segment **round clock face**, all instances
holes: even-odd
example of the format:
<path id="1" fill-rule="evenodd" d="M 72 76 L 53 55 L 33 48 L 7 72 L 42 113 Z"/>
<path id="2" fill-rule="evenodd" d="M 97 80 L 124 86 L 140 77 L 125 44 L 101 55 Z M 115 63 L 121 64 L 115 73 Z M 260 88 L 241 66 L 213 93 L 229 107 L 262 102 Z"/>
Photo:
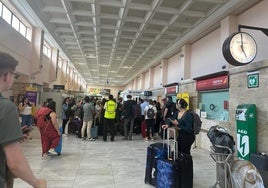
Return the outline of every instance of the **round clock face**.
<path id="1" fill-rule="evenodd" d="M 225 41 L 223 45 L 223 54 L 226 60 L 231 64 L 237 66 L 239 66 L 247 64 L 253 61 L 256 56 L 257 52 L 257 46 L 255 41 L 253 37 L 247 33 L 243 32 L 239 32 L 233 34 L 225 40 Z"/>

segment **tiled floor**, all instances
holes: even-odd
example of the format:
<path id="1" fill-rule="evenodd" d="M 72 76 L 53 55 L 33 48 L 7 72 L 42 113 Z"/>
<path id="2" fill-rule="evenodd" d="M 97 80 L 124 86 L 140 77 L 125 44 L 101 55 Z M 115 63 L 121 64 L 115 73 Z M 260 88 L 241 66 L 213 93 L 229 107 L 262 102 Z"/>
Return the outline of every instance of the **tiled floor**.
<path id="1" fill-rule="evenodd" d="M 41 160 L 41 149 L 39 133 L 36 127 L 32 133 L 33 139 L 23 143 L 23 148 L 32 168 L 36 174 L 40 177 L 47 179 L 49 188 L 134 188 L 148 188 L 153 187 L 144 183 L 144 179 L 146 158 L 146 147 L 154 141 L 145 142 L 140 135 L 136 135 L 132 141 L 122 141 L 119 135 L 115 137 L 115 142 L 103 142 L 101 138 L 100 138 L 95 141 L 82 141 L 74 136 L 63 137 L 63 148 L 61 156 L 52 156 L 45 160 Z M 196 148 L 192 150 L 194 166 L 194 188 L 207 188 L 215 183 L 215 164 L 209 154 L 209 152 L 200 148 Z M 26 188 L 31 187 L 18 179 L 16 179 L 14 188 Z"/>

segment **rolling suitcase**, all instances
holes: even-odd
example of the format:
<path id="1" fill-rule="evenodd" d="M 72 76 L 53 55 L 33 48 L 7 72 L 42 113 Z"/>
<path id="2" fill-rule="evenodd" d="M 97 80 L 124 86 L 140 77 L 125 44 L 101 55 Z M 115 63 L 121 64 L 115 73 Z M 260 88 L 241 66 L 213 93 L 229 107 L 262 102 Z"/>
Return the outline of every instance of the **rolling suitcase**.
<path id="1" fill-rule="evenodd" d="M 178 173 L 179 177 L 178 182 L 178 187 L 181 188 L 192 188 L 193 186 L 193 165 L 192 156 L 188 154 L 180 153 L 178 154 L 178 158 L 176 161 L 178 164 Z"/>
<path id="2" fill-rule="evenodd" d="M 176 130 L 173 128 L 168 128 L 167 133 L 167 146 L 168 150 L 167 154 L 167 158 L 159 159 L 157 162 L 157 167 L 156 186 L 158 188 L 178 188 L 179 186 L 179 163 L 176 161 L 177 157 L 177 150 L 178 152 L 177 145 L 177 141 L 174 139 L 170 139 L 171 131 L 173 134 L 174 138 L 176 138 Z"/>
<path id="3" fill-rule="evenodd" d="M 156 166 L 157 160 L 167 158 L 167 147 L 163 139 L 163 142 L 161 143 L 154 143 L 149 145 L 147 149 L 147 157 L 146 164 L 145 177 L 145 181 L 146 185 L 148 183 L 154 186 L 156 185 L 157 168 Z"/>
<path id="4" fill-rule="evenodd" d="M 146 129 L 147 129 L 146 125 L 146 121 L 144 121 L 146 120 L 142 121 L 141 126 L 141 134 L 143 138 L 146 138 Z"/>
<path id="5" fill-rule="evenodd" d="M 62 149 L 62 127 L 60 127 L 60 130 L 59 128 L 61 134 L 60 137 L 58 146 L 55 148 L 55 152 L 56 151 L 58 155 L 61 155 Z"/>
<path id="6" fill-rule="evenodd" d="M 91 129 L 91 138 L 97 139 L 98 137 L 98 126 L 92 126 Z"/>

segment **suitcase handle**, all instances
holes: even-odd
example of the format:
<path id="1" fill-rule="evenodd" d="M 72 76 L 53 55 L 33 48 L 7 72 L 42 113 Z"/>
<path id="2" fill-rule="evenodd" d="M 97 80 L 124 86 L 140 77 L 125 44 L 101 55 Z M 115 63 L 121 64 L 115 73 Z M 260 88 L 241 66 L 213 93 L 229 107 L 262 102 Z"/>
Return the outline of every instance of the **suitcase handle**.
<path id="1" fill-rule="evenodd" d="M 174 128 L 168 128 L 167 131 L 167 144 L 168 150 L 167 155 L 168 153 L 168 159 L 172 160 L 171 156 L 170 155 L 172 150 L 171 147 L 172 147 L 171 142 L 172 142 L 174 147 L 174 151 L 173 160 L 175 161 L 178 157 L 178 145 L 176 139 L 176 129 Z M 173 139 L 172 141 L 170 134 L 171 133 L 173 133 L 174 138 Z"/>

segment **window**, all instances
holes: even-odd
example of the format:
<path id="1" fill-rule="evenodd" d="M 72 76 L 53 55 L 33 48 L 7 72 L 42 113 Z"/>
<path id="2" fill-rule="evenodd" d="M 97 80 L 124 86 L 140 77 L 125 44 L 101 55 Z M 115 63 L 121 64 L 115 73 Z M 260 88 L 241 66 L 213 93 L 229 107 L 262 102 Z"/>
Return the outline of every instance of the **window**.
<path id="1" fill-rule="evenodd" d="M 43 55 L 44 53 L 47 57 L 51 58 L 51 49 L 47 43 L 45 42 L 44 41 L 43 48 Z"/>
<path id="2" fill-rule="evenodd" d="M 20 27 L 20 23 L 19 19 L 15 16 L 13 14 L 12 21 L 12 27 L 18 31 L 19 31 Z"/>
<path id="3" fill-rule="evenodd" d="M 0 17 L 2 17 L 2 10 L 3 6 L 2 2 L 0 2 Z"/>
<path id="4" fill-rule="evenodd" d="M 201 92 L 200 95 L 200 99 L 199 108 L 202 110 L 200 111 L 206 112 L 208 120 L 209 119 L 211 119 L 223 121 L 229 121 L 229 114 L 228 105 L 225 103 L 228 103 L 229 97 L 229 91 L 221 90 L 218 91 L 214 91 Z"/>
<path id="5" fill-rule="evenodd" d="M 11 20 L 12 14 L 9 9 L 5 6 L 3 6 L 3 12 L 2 16 L 5 21 L 10 24 L 11 24 Z"/>
<path id="6" fill-rule="evenodd" d="M 0 4 L 0 16 L 9 24 L 22 35 L 30 41 L 31 39 L 31 33 L 30 28 L 26 28 L 28 27 L 23 23 L 22 23 L 20 19 L 11 12 L 7 6 L 5 6 L 1 1 Z"/>
<path id="7" fill-rule="evenodd" d="M 24 36 L 26 36 L 26 32 L 27 30 L 26 26 L 22 23 L 20 21 L 20 27 L 19 32 Z"/>
<path id="8" fill-rule="evenodd" d="M 62 58 L 59 58 L 58 63 L 58 67 L 61 68 L 62 68 Z"/>

